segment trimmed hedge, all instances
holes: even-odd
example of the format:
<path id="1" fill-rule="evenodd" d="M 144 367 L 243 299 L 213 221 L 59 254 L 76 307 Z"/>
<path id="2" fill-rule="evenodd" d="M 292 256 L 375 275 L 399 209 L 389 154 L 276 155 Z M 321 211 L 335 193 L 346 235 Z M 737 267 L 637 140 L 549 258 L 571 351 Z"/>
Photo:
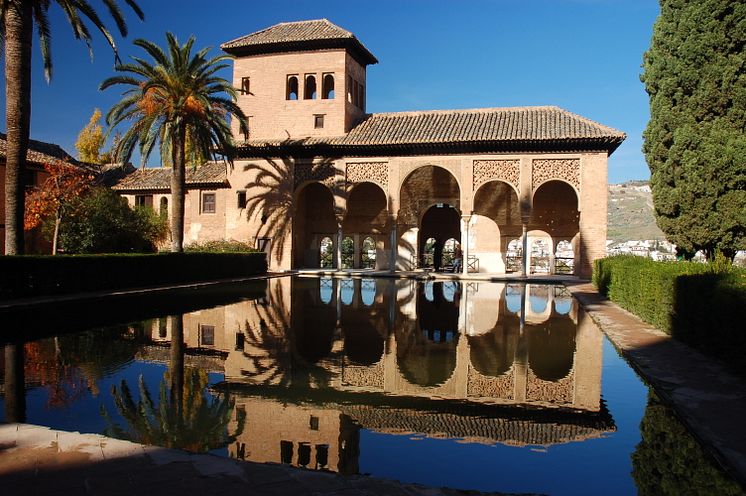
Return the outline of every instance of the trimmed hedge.
<path id="1" fill-rule="evenodd" d="M 740 372 L 746 372 L 746 270 L 725 265 L 717 262 L 710 264 L 691 262 L 657 262 L 646 258 L 627 255 L 597 260 L 594 265 L 593 280 L 599 291 L 613 301 L 663 331 L 707 353 L 723 359 Z"/>
<path id="2" fill-rule="evenodd" d="M 0 300 L 26 297 L 163 285 L 242 277 L 265 273 L 268 269 L 265 253 L 182 253 L 136 254 L 70 255 L 46 256 L 0 256 Z"/>

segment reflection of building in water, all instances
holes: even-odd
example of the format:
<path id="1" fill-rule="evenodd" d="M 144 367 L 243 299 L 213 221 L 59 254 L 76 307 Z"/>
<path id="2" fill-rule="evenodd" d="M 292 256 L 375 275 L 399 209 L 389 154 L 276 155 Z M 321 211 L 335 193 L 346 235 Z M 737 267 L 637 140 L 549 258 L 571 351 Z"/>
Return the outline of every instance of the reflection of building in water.
<path id="1" fill-rule="evenodd" d="M 600 401 L 601 365 L 601 334 L 563 287 L 537 285 L 350 279 L 282 278 L 270 280 L 266 298 L 184 315 L 184 336 L 190 350 L 223 359 L 226 381 L 261 389 L 261 397 L 252 393 L 237 400 L 248 416 L 243 436 L 231 450 L 238 457 L 258 461 L 272 461 L 345 472 L 356 471 L 356 425 L 386 433 L 417 433 L 439 437 L 454 437 L 486 443 L 550 444 L 594 438 L 614 427 Z M 152 339 L 169 340 L 169 329 L 153 322 Z M 320 398 L 293 398 L 294 391 Z M 534 418 L 516 405 L 530 405 Z M 475 417 L 463 408 L 482 408 Z M 375 409 L 381 401 L 388 406 L 384 411 Z M 401 406 L 395 401 L 416 402 Z"/>

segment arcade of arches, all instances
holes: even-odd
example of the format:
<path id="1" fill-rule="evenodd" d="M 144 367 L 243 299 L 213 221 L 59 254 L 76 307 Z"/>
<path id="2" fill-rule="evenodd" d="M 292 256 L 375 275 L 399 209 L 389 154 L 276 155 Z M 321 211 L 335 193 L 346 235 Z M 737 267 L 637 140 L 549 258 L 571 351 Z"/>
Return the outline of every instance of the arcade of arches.
<path id="1" fill-rule="evenodd" d="M 606 227 L 606 154 L 580 154 L 572 157 L 521 157 L 497 160 L 481 160 L 442 158 L 429 161 L 400 159 L 362 164 L 339 160 L 330 175 L 327 161 L 323 168 L 311 163 L 304 165 L 303 181 L 295 181 L 292 233 L 292 268 L 392 269 L 405 270 L 427 269 L 464 272 L 590 275 L 592 260 L 604 254 Z"/>

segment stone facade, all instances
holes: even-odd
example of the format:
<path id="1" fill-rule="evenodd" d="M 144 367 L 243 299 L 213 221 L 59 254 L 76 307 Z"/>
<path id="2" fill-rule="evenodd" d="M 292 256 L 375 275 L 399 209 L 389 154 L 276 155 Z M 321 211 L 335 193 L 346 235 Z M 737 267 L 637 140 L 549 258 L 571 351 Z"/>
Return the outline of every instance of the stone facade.
<path id="1" fill-rule="evenodd" d="M 224 238 L 245 241 L 267 251 L 271 270 L 324 267 L 414 270 L 424 267 L 448 267 L 460 255 L 461 270 L 492 273 L 521 272 L 554 272 L 560 263 L 580 277 L 590 277 L 593 260 L 605 255 L 607 157 L 624 140 L 625 134 L 553 106 L 375 114 L 365 114 L 366 66 L 378 62 L 352 34 L 325 20 L 283 23 L 224 44 L 221 48 L 235 56 L 233 83 L 242 90 L 237 102 L 250 118 L 249 136 L 235 136 L 238 158 L 225 177 L 225 189 L 219 192 L 215 217 L 208 220 L 191 201 L 186 220 L 185 240 Z"/>

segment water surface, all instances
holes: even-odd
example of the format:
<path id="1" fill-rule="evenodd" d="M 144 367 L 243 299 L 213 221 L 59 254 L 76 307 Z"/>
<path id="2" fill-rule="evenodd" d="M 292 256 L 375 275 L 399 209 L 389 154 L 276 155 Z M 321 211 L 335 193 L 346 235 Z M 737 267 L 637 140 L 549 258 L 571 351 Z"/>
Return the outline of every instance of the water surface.
<path id="1" fill-rule="evenodd" d="M 392 280 L 284 277 L 254 284 L 226 295 L 204 294 L 205 308 L 199 308 L 200 293 L 191 294 L 179 305 L 132 305 L 133 319 L 126 319 L 128 309 L 91 309 L 78 330 L 67 315 L 61 332 L 57 332 L 55 315 L 27 317 L 29 329 L 44 338 L 4 346 L 3 414 L 6 420 L 21 420 L 65 430 L 102 433 L 143 443 L 207 452 L 262 463 L 285 463 L 307 469 L 376 476 L 430 485 L 489 491 L 577 494 L 656 494 L 662 485 L 687 491 L 695 486 L 735 495 L 737 487 L 721 476 L 705 457 L 691 458 L 698 448 L 666 408 L 653 396 L 563 286 Z M 704 466 L 696 478 L 671 466 L 671 459 L 686 452 L 680 463 Z M 647 436 L 657 442 L 641 442 L 641 421 Z"/>

